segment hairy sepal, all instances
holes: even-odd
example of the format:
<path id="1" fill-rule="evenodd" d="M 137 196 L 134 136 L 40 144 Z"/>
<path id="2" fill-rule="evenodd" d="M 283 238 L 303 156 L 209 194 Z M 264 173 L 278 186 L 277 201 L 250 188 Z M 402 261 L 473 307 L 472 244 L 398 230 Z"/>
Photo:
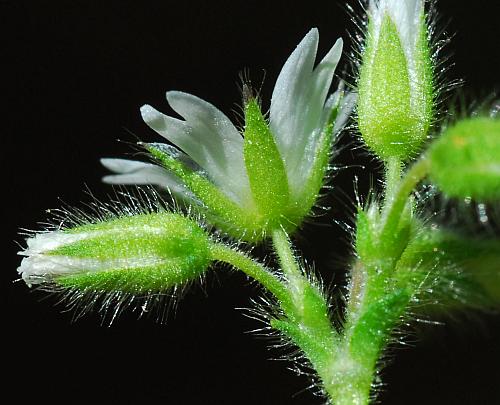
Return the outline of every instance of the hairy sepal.
<path id="1" fill-rule="evenodd" d="M 201 203 L 192 207 L 201 212 L 210 219 L 211 222 L 234 239 L 243 240 L 247 242 L 257 242 L 265 238 L 266 218 L 260 214 L 256 206 L 252 202 L 248 202 L 248 207 L 244 209 L 220 190 L 204 173 L 194 169 L 184 162 L 171 152 L 173 148 L 166 145 L 150 143 L 144 146 L 156 161 L 182 179 L 184 183 L 194 194 Z"/>
<path id="2" fill-rule="evenodd" d="M 278 150 L 272 134 L 266 121 L 261 112 L 256 99 L 253 98 L 247 102 L 245 109 L 244 154 L 244 159 L 254 200 L 261 216 L 265 217 L 269 227 L 273 229 L 280 225 L 285 207 L 289 206 L 289 195 L 287 175 L 283 161 Z"/>

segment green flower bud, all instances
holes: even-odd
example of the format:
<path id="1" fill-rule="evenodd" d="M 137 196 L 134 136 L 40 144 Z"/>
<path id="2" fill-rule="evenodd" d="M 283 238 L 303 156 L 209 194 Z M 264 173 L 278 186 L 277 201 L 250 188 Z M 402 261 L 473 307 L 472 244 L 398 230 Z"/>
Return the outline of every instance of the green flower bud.
<path id="1" fill-rule="evenodd" d="M 210 263 L 210 244 L 208 236 L 196 222 L 179 214 L 167 212 L 160 212 L 119 217 L 110 220 L 87 224 L 64 230 L 38 234 L 27 240 L 27 249 L 18 254 L 25 256 L 18 271 L 28 285 L 48 283 L 58 286 L 98 292 L 121 292 L 133 294 L 156 293 L 195 279 L 206 271 Z"/>
<path id="2" fill-rule="evenodd" d="M 460 121 L 446 129 L 442 135 L 431 147 L 429 152 L 430 168 L 430 178 L 436 184 L 448 195 L 452 197 L 470 197 L 481 200 L 500 200 L 500 118 L 476 117 Z"/>
<path id="3" fill-rule="evenodd" d="M 425 140 L 433 117 L 433 102 L 434 98 L 433 71 L 430 48 L 427 38 L 427 31 L 423 0 L 371 0 L 369 8 L 369 21 L 365 47 L 362 58 L 358 83 L 358 121 L 361 134 L 368 147 L 384 161 L 394 157 L 405 161 L 417 153 Z"/>

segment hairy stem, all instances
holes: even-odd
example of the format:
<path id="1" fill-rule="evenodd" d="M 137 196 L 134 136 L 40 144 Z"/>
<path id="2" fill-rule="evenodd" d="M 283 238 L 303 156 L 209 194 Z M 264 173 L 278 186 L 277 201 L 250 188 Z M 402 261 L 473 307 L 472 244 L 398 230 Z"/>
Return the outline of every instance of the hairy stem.
<path id="1" fill-rule="evenodd" d="M 429 163 L 424 157 L 412 166 L 405 175 L 401 177 L 402 165 L 399 159 L 391 159 L 387 161 L 385 183 L 385 197 L 381 215 L 369 217 L 375 222 L 370 226 L 357 231 L 362 232 L 374 233 L 370 235 L 357 235 L 364 241 L 364 254 L 352 265 L 349 289 L 349 298 L 346 309 L 346 320 L 338 349 L 332 359 L 330 376 L 332 376 L 331 384 L 324 386 L 337 405 L 367 405 L 370 401 L 371 391 L 376 372 L 378 362 L 382 352 L 389 343 L 392 332 L 399 322 L 408 304 L 413 292 L 411 285 L 397 285 L 392 279 L 395 267 L 408 242 L 408 228 L 412 222 L 401 222 L 403 217 L 407 218 L 410 196 L 415 187 L 428 173 Z M 371 240 L 371 247 L 366 246 L 366 240 Z"/>
<path id="2" fill-rule="evenodd" d="M 295 258 L 288 235 L 283 229 L 279 228 L 272 231 L 272 238 L 275 250 L 278 256 L 282 270 L 288 279 L 293 279 L 302 278 L 302 274 L 298 265 Z"/>
<path id="3" fill-rule="evenodd" d="M 289 302 L 289 295 L 285 286 L 271 271 L 242 252 L 222 244 L 214 243 L 211 247 L 211 253 L 213 260 L 215 260 L 227 263 L 242 271 L 247 275 L 260 283 L 269 291 L 281 302 Z"/>
<path id="4" fill-rule="evenodd" d="M 396 157 L 392 157 L 386 161 L 385 172 L 385 201 L 391 201 L 394 197 L 394 195 L 397 191 L 397 187 L 401 179 L 403 165 L 400 159 Z"/>
<path id="5" fill-rule="evenodd" d="M 358 260 L 354 266 L 355 279 L 351 281 L 347 318 L 344 326 L 344 330 L 337 350 L 330 366 L 331 384 L 324 386 L 336 405 L 367 405 L 370 401 L 371 391 L 377 368 L 377 363 L 383 351 L 390 341 L 392 331 L 397 325 L 407 306 L 412 293 L 405 288 L 386 287 L 381 275 L 372 277 L 373 271 Z"/>
<path id="6" fill-rule="evenodd" d="M 385 202 L 382 214 L 381 227 L 380 235 L 387 235 L 394 234 L 398 226 L 400 218 L 405 208 L 408 201 L 408 197 L 412 192 L 420 181 L 427 176 L 429 169 L 429 160 L 424 156 L 414 164 L 407 172 L 391 193 L 391 197 L 385 200 Z"/>
<path id="7" fill-rule="evenodd" d="M 288 234 L 281 227 L 272 231 L 272 237 L 274 248 L 279 260 L 283 272 L 287 282 L 288 290 L 291 295 L 294 309 L 292 310 L 295 314 L 304 312 L 304 291 L 309 284 L 309 281 L 305 278 L 300 269 L 295 257 Z"/>
<path id="8" fill-rule="evenodd" d="M 328 313 L 328 302 L 322 294 L 321 289 L 310 279 L 304 275 L 296 261 L 290 241 L 285 231 L 277 229 L 272 234 L 275 251 L 287 280 L 287 286 L 291 296 L 291 306 L 282 307 L 287 316 L 286 320 L 276 320 L 271 324 L 290 338 L 303 352 L 308 359 L 320 378 L 326 393 L 330 394 L 329 388 L 334 380 L 333 371 L 331 364 L 336 355 L 340 337 L 338 333 L 333 326 Z"/>

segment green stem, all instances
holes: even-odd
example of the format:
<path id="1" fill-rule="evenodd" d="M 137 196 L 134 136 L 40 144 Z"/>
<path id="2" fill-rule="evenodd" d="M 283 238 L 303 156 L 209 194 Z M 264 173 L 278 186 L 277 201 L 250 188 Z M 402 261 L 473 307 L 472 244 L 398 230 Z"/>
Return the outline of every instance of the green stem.
<path id="1" fill-rule="evenodd" d="M 335 399 L 335 405 L 365 405 L 369 403 L 372 386 L 380 356 L 390 340 L 391 334 L 408 304 L 411 294 L 406 288 L 382 288 L 379 278 L 382 274 L 377 277 L 366 277 L 374 272 L 366 269 L 364 264 L 358 260 L 355 264 L 355 271 L 362 277 L 354 281 L 357 285 L 351 284 L 351 293 L 358 291 L 357 297 L 350 296 L 350 300 L 355 299 L 356 303 L 352 305 L 348 304 L 349 312 L 346 317 L 343 334 L 336 355 L 332 360 L 330 368 L 331 384 L 325 387 L 330 396 Z"/>
<path id="2" fill-rule="evenodd" d="M 272 238 L 274 246 L 274 249 L 278 257 L 283 272 L 287 281 L 288 292 L 290 292 L 294 307 L 299 313 L 303 312 L 304 303 L 303 303 L 305 289 L 311 284 L 302 273 L 296 260 L 289 237 L 285 230 L 281 228 L 278 228 L 272 231 Z"/>
<path id="3" fill-rule="evenodd" d="M 364 378 L 360 375 L 359 370 L 360 365 L 350 362 L 349 357 L 336 359 L 337 365 L 333 378 L 338 382 L 329 386 L 325 386 L 325 389 L 331 399 L 331 403 L 337 405 L 365 405 L 369 404 L 369 397 L 371 385 L 371 375 L 368 375 L 368 378 Z"/>
<path id="4" fill-rule="evenodd" d="M 424 156 L 412 166 L 391 193 L 391 197 L 385 200 L 384 208 L 382 214 L 380 235 L 388 235 L 395 234 L 399 223 L 400 218 L 405 208 L 408 201 L 408 197 L 412 192 L 420 181 L 427 176 L 429 169 L 429 160 Z"/>
<path id="5" fill-rule="evenodd" d="M 392 157 L 387 160 L 385 167 L 385 202 L 392 200 L 397 190 L 397 186 L 401 180 L 402 172 L 403 165 L 400 159 L 396 157 Z"/>
<path id="6" fill-rule="evenodd" d="M 365 405 L 369 403 L 372 384 L 375 375 L 377 362 L 382 352 L 387 345 L 392 331 L 397 324 L 411 297 L 411 289 L 397 287 L 387 282 L 393 271 L 385 272 L 380 271 L 386 266 L 392 270 L 397 260 L 398 251 L 391 248 L 394 244 L 394 238 L 404 237 L 397 231 L 408 204 L 409 196 L 416 186 L 428 174 L 429 162 L 424 157 L 412 166 L 403 178 L 401 178 L 402 164 L 398 159 L 391 159 L 386 162 L 386 186 L 384 203 L 380 220 L 374 228 L 379 230 L 374 240 L 375 245 L 371 251 L 374 257 L 364 257 L 365 263 L 358 259 L 353 266 L 346 320 L 338 349 L 332 359 L 330 369 L 331 383 L 324 386 L 336 405 Z M 376 244 L 381 241 L 389 241 L 390 243 Z"/>
<path id="7" fill-rule="evenodd" d="M 281 229 L 275 229 L 272 234 L 273 243 L 283 271 L 288 282 L 287 286 L 292 298 L 291 306 L 282 307 L 287 316 L 286 321 L 274 322 L 273 326 L 279 329 L 293 341 L 304 353 L 322 381 L 325 391 L 330 395 L 329 389 L 333 380 L 331 364 L 336 355 L 336 350 L 339 344 L 339 335 L 332 325 L 328 312 L 328 304 L 319 290 L 302 272 L 297 262 L 287 233 Z"/>
<path id="8" fill-rule="evenodd" d="M 291 278 L 295 279 L 303 277 L 294 255 L 289 238 L 286 232 L 280 228 L 273 230 L 272 237 L 275 251 L 278 256 L 282 270 L 290 281 Z"/>
<path id="9" fill-rule="evenodd" d="M 285 286 L 281 281 L 264 266 L 241 252 L 225 245 L 214 243 L 211 247 L 211 253 L 213 260 L 215 260 L 227 263 L 240 270 L 264 286 L 268 290 L 281 302 L 289 302 L 289 295 Z"/>

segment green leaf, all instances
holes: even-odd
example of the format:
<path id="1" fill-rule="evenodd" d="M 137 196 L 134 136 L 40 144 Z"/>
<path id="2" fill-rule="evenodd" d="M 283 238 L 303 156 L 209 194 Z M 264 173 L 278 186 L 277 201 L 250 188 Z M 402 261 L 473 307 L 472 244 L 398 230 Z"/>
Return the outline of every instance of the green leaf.
<path id="1" fill-rule="evenodd" d="M 408 243 L 414 224 L 410 209 L 408 204 L 400 217 L 396 228 L 388 232 L 383 232 L 382 224 L 378 206 L 379 205 L 373 204 L 366 210 L 359 209 L 356 221 L 356 251 L 359 258 L 366 266 L 369 272 L 383 273 L 392 272 L 395 264 L 406 247 Z"/>
<path id="2" fill-rule="evenodd" d="M 306 354 L 307 358 L 313 363 L 315 369 L 322 369 L 326 367 L 331 359 L 336 349 L 335 342 L 332 335 L 327 340 L 323 340 L 318 336 L 313 334 L 311 330 L 302 328 L 301 325 L 286 319 L 281 320 L 275 319 L 271 319 L 271 326 L 282 333 L 287 337 Z"/>
<path id="3" fill-rule="evenodd" d="M 390 338 L 390 334 L 392 330 L 397 324 L 410 300 L 410 295 L 406 289 L 397 289 L 396 290 L 385 294 L 376 301 L 369 303 L 349 334 L 350 338 L 350 349 L 353 356 L 362 364 L 369 364 L 373 359 L 378 357 Z"/>
<path id="4" fill-rule="evenodd" d="M 376 221 L 378 219 L 377 210 L 371 210 L 372 216 L 374 215 L 377 217 L 372 218 L 369 213 L 360 208 L 358 211 L 356 219 L 356 236 L 355 240 L 356 252 L 362 261 L 365 261 L 371 258 L 377 257 L 377 247 L 373 238 L 375 235 L 375 230 L 373 229 L 373 225 Z"/>
<path id="5" fill-rule="evenodd" d="M 445 305 L 444 309 L 451 307 L 463 307 L 486 308 L 500 305 L 500 240 L 494 239 L 468 238 L 448 231 L 422 228 L 415 239 L 407 247 L 397 265 L 396 273 L 399 278 L 409 280 L 414 284 L 420 284 L 424 294 L 427 287 L 432 289 L 431 299 Z"/>

